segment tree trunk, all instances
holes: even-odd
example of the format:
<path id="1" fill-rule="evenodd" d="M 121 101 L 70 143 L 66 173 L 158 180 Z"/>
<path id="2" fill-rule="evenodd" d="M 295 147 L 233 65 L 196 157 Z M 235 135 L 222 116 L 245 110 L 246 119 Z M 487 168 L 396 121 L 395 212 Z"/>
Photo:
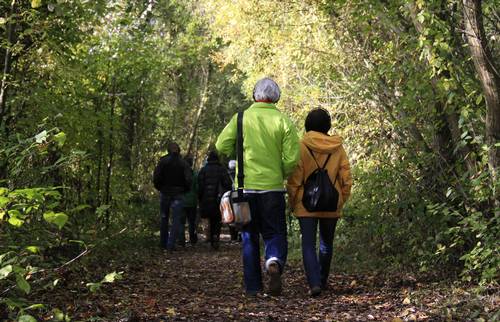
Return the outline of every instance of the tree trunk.
<path id="1" fill-rule="evenodd" d="M 198 108 L 188 142 L 188 146 L 186 154 L 191 156 L 199 124 L 202 114 L 205 111 L 208 99 L 208 83 L 210 72 L 210 67 L 208 62 L 206 65 L 202 66 L 201 70 L 202 76 L 202 90 L 200 98 L 200 102 Z"/>
<path id="2" fill-rule="evenodd" d="M 112 198 L 111 189 L 111 179 L 113 166 L 114 154 L 114 118 L 115 114 L 116 94 L 116 89 L 115 80 L 113 79 L 112 95 L 110 111 L 109 118 L 110 126 L 109 124 L 108 155 L 108 161 L 106 170 L 105 193 L 105 204 L 109 206 L 111 203 Z M 104 216 L 106 227 L 109 227 L 110 219 L 110 212 L 108 207 L 105 212 L 105 216 Z"/>
<path id="3" fill-rule="evenodd" d="M 486 43 L 486 37 L 482 21 L 482 8 L 480 0 L 463 0 L 463 15 L 465 30 L 465 34 L 470 50 L 472 58 L 484 95 L 487 109 L 486 120 L 486 142 L 489 147 L 488 163 L 493 183 L 498 179 L 498 174 L 500 163 L 500 147 L 494 145 L 500 143 L 500 98 L 499 91 L 500 81 L 498 71 L 495 67 L 491 52 Z M 494 198 L 498 200 L 499 194 L 499 190 L 494 194 Z"/>
<path id="4" fill-rule="evenodd" d="M 460 159 L 464 160 L 468 171 L 472 174 L 476 172 L 475 162 L 471 157 L 471 146 L 467 145 L 460 147 L 461 136 L 458 119 L 459 120 L 457 112 L 452 109 L 447 109 L 442 99 L 436 99 L 435 104 L 435 108 L 438 114 L 438 128 L 434 142 L 436 147 L 439 151 L 439 154 L 445 162 L 451 165 L 457 158 L 452 154 L 456 147 L 460 155 Z M 412 23 L 419 34 L 424 34 L 425 32 L 423 24 L 417 19 L 417 8 L 414 2 L 409 5 Z M 440 92 L 438 84 L 439 80 L 438 76 L 432 76 L 431 81 L 435 97 L 439 97 Z M 431 53 L 433 50 L 432 46 L 427 45 L 427 48 Z"/>
<path id="5" fill-rule="evenodd" d="M 11 20 L 7 27 L 7 36 L 6 47 L 3 65 L 2 77 L 0 85 L 0 127 L 1 129 L 4 125 L 5 110 L 7 97 L 7 88 L 8 78 L 11 72 L 12 60 L 12 52 L 11 47 L 13 44 L 15 25 Z M 11 17 L 13 16 L 15 8 L 15 1 L 12 1 L 11 10 Z"/>

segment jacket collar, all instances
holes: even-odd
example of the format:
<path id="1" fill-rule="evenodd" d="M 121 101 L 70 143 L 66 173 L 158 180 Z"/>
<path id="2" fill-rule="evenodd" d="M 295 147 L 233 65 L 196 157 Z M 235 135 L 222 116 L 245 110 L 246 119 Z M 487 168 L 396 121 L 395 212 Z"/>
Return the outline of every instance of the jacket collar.
<path id="1" fill-rule="evenodd" d="M 271 108 L 276 109 L 276 105 L 273 103 L 259 102 L 255 102 L 249 107 L 252 108 Z"/>

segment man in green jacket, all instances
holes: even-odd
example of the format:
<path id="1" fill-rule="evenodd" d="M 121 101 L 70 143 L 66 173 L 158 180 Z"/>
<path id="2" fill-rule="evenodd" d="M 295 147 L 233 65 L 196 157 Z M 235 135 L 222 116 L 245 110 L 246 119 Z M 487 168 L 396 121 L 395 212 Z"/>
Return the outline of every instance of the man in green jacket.
<path id="1" fill-rule="evenodd" d="M 280 90 L 277 84 L 270 78 L 265 78 L 258 81 L 254 88 L 253 97 L 255 102 L 244 112 L 243 123 L 243 141 L 244 191 L 249 200 L 252 217 L 252 221 L 242 229 L 244 281 L 247 295 L 254 295 L 263 290 L 260 257 L 259 235 L 262 235 L 265 246 L 265 267 L 270 279 L 268 290 L 273 295 L 281 294 L 281 277 L 287 256 L 287 237 L 285 211 L 284 182 L 293 171 L 299 159 L 299 139 L 295 128 L 290 119 L 276 108 L 275 104 L 280 98 Z M 234 158 L 236 149 L 237 131 L 237 115 L 234 115 L 228 124 L 220 134 L 216 143 L 217 150 L 221 153 Z"/>

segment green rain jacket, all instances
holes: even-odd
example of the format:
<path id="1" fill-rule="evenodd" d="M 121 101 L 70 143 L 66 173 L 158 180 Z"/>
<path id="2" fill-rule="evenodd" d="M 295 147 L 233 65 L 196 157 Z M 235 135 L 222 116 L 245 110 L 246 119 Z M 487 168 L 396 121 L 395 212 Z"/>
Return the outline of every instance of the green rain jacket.
<path id="1" fill-rule="evenodd" d="M 244 188 L 248 190 L 282 190 L 284 186 L 284 180 L 292 173 L 298 162 L 300 157 L 299 141 L 296 129 L 289 118 L 283 114 L 276 108 L 275 104 L 258 102 L 251 105 L 244 113 L 243 119 L 244 173 Z M 226 156 L 234 158 L 236 151 L 237 127 L 237 114 L 235 114 L 219 136 L 216 145 L 217 150 Z"/>

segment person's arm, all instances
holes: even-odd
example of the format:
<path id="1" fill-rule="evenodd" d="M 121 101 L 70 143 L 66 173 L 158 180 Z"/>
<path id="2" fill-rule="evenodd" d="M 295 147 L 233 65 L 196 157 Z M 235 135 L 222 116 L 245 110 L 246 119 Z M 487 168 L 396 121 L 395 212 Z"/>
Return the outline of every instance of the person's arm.
<path id="1" fill-rule="evenodd" d="M 161 190 L 163 174 L 162 172 L 163 166 L 162 160 L 160 158 L 160 160 L 156 166 L 153 175 L 153 183 L 156 190 Z"/>
<path id="2" fill-rule="evenodd" d="M 289 176 L 293 171 L 299 162 L 300 156 L 299 140 L 297 132 L 294 125 L 292 123 L 288 118 L 286 118 L 283 141 L 282 144 L 283 148 L 282 159 L 282 166 L 285 178 Z"/>
<path id="3" fill-rule="evenodd" d="M 292 209 L 293 210 L 296 203 L 297 194 L 300 187 L 303 183 L 304 179 L 304 170 L 303 163 L 302 159 L 300 159 L 297 166 L 292 174 L 288 179 L 287 184 L 287 190 L 289 198 L 289 203 L 290 209 Z"/>
<path id="4" fill-rule="evenodd" d="M 222 131 L 218 137 L 216 144 L 216 148 L 218 152 L 228 157 L 233 157 L 235 153 L 235 149 L 237 132 L 237 114 L 235 114 L 230 121 Z"/>
<path id="5" fill-rule="evenodd" d="M 349 161 L 347 157 L 347 155 L 343 147 L 342 146 L 340 151 L 341 155 L 340 163 L 339 176 L 338 174 L 340 180 L 343 200 L 344 204 L 348 199 L 349 198 L 351 191 L 352 183 L 352 176 L 351 174 Z"/>
<path id="6" fill-rule="evenodd" d="M 221 170 L 222 182 L 222 186 L 224 190 L 224 191 L 228 191 L 232 189 L 232 183 L 228 170 L 222 166 L 221 165 Z"/>

